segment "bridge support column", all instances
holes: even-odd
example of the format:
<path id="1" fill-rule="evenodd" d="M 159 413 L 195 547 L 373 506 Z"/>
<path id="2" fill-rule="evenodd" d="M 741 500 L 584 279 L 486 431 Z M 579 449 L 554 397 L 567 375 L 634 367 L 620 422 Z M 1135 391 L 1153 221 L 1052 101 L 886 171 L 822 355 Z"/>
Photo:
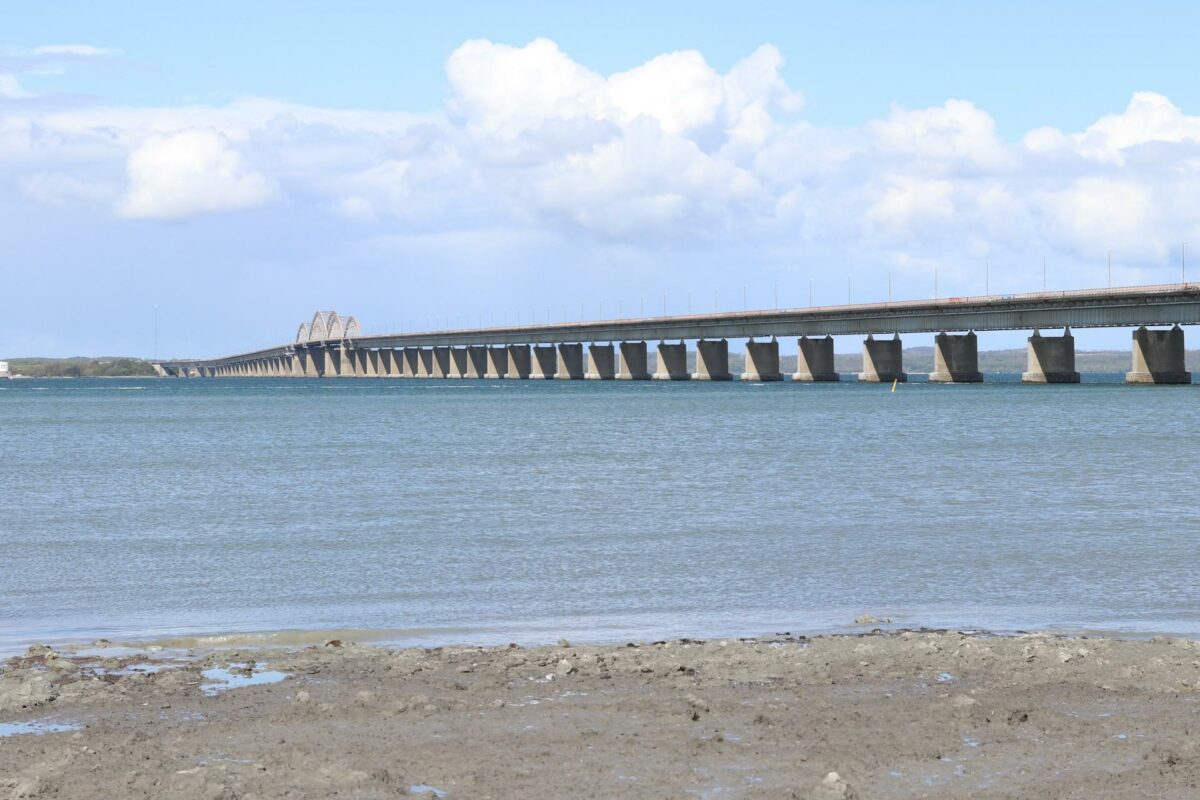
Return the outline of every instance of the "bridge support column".
<path id="1" fill-rule="evenodd" d="M 510 379 L 528 379 L 531 374 L 531 354 L 529 345 L 509 345 L 507 354 L 508 368 L 506 377 Z"/>
<path id="2" fill-rule="evenodd" d="M 462 347 L 450 348 L 450 373 L 448 377 L 459 379 L 465 379 L 468 375 L 468 358 L 467 349 Z"/>
<path id="3" fill-rule="evenodd" d="M 531 373 L 529 378 L 546 380 L 554 379 L 557 371 L 557 353 L 555 345 L 536 345 L 532 349 Z"/>
<path id="4" fill-rule="evenodd" d="M 1060 337 L 1043 337 L 1037 329 L 1028 339 L 1027 350 L 1027 371 L 1022 374 L 1022 383 L 1080 383 L 1080 376 L 1075 367 L 1075 354 L 1074 339 L 1068 327 Z"/>
<path id="5" fill-rule="evenodd" d="M 690 380 L 691 376 L 688 370 L 686 344 L 682 342 L 676 343 L 660 342 L 657 348 L 657 358 L 656 371 L 653 377 L 657 380 Z"/>
<path id="6" fill-rule="evenodd" d="M 398 365 L 396 361 L 397 351 L 389 348 L 385 348 L 378 351 L 379 359 L 379 375 L 387 377 L 397 377 L 399 373 Z"/>
<path id="7" fill-rule="evenodd" d="M 831 336 L 818 339 L 811 339 L 806 336 L 798 339 L 797 372 L 792 376 L 794 381 L 811 382 L 840 381 L 840 374 L 836 371 L 834 359 L 834 342 Z"/>
<path id="8" fill-rule="evenodd" d="M 746 346 L 744 371 L 741 376 L 741 380 L 766 382 L 775 381 L 781 381 L 783 377 L 779 368 L 779 347 L 776 338 L 766 342 L 757 342 L 753 339 L 748 340 Z"/>
<path id="9" fill-rule="evenodd" d="M 508 348 L 505 346 L 491 346 L 487 348 L 487 369 L 486 378 L 501 379 L 505 378 L 508 372 Z"/>
<path id="10" fill-rule="evenodd" d="M 432 348 L 433 359 L 432 364 L 432 377 L 437 378 L 448 378 L 450 371 L 450 347 L 439 346 Z"/>
<path id="11" fill-rule="evenodd" d="M 335 345 L 329 345 L 327 351 L 332 357 L 333 366 L 332 370 L 326 370 L 325 377 L 352 377 L 354 374 L 354 369 L 352 361 L 352 352 L 343 346 Z"/>
<path id="12" fill-rule="evenodd" d="M 379 356 L 376 350 L 363 349 L 358 351 L 361 368 L 359 374 L 365 377 L 378 377 L 378 362 Z"/>
<path id="13" fill-rule="evenodd" d="M 1132 332 L 1132 370 L 1126 374 L 1124 382 L 1134 384 L 1191 384 L 1191 373 L 1186 370 L 1184 331 L 1176 325 L 1168 330 L 1151 330 L 1143 326 Z"/>
<path id="14" fill-rule="evenodd" d="M 433 350 L 429 348 L 416 348 L 416 352 L 418 361 L 416 375 L 420 378 L 430 378 L 434 377 L 434 359 Z"/>
<path id="15" fill-rule="evenodd" d="M 486 378 L 487 372 L 487 348 L 482 346 L 470 346 L 467 348 L 468 360 L 468 377 L 478 379 Z"/>
<path id="16" fill-rule="evenodd" d="M 583 346 L 580 342 L 570 344 L 561 344 L 557 345 L 558 355 L 556 378 L 562 380 L 578 380 L 584 378 L 583 353 Z"/>
<path id="17" fill-rule="evenodd" d="M 402 377 L 409 378 L 415 378 L 420 375 L 422 366 L 422 361 L 419 348 L 410 347 L 401 349 L 401 357 Z"/>
<path id="18" fill-rule="evenodd" d="M 869 382 L 890 382 L 894 381 L 907 382 L 907 375 L 903 370 L 902 343 L 897 333 L 892 340 L 876 340 L 869 334 L 863 345 L 863 367 L 858 376 L 858 381 Z"/>
<path id="19" fill-rule="evenodd" d="M 935 368 L 928 378 L 929 382 L 942 383 L 975 383 L 984 381 L 978 368 L 977 335 L 972 331 L 966 334 L 954 335 L 941 332 L 935 336 Z"/>
<path id="20" fill-rule="evenodd" d="M 614 345 L 610 343 L 606 344 L 590 343 L 588 350 L 588 369 L 584 379 L 595 380 L 613 380 L 616 375 L 615 350 Z"/>
<path id="21" fill-rule="evenodd" d="M 729 370 L 728 347 L 728 340 L 697 340 L 696 361 L 697 370 L 692 377 L 696 380 L 719 381 L 732 380 L 732 375 Z"/>
<path id="22" fill-rule="evenodd" d="M 647 380 L 651 378 L 648 369 L 647 343 L 643 341 L 635 342 L 620 342 L 619 347 L 619 362 L 616 378 L 623 380 Z"/>
<path id="23" fill-rule="evenodd" d="M 305 377 L 320 377 L 318 358 L 318 352 L 313 348 L 307 347 L 302 349 L 298 349 L 297 352 L 300 363 L 301 375 Z"/>

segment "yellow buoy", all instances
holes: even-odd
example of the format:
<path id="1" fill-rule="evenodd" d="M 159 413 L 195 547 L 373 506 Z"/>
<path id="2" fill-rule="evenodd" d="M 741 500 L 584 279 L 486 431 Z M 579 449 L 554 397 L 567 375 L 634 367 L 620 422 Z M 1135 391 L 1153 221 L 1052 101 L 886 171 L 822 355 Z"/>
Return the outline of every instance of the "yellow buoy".
<path id="1" fill-rule="evenodd" d="M 891 388 L 891 392 L 895 393 L 897 386 L 898 382 L 898 378 L 893 380 L 893 383 Z"/>

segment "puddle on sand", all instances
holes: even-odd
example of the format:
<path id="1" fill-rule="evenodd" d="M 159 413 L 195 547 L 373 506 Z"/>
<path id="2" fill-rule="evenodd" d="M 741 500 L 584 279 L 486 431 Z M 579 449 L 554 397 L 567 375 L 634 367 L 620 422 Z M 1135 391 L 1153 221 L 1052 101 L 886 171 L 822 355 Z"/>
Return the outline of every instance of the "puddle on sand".
<path id="1" fill-rule="evenodd" d="M 224 668 L 219 667 L 202 671 L 202 676 L 208 682 L 200 685 L 201 691 L 207 696 L 214 696 L 225 691 L 249 686 L 270 684 L 279 682 L 290 676 L 288 673 L 271 670 L 254 670 L 246 673 L 247 664 L 231 664 Z"/>
<path id="2" fill-rule="evenodd" d="M 56 722 L 48 720 L 34 720 L 23 722 L 0 723 L 0 738 L 25 734 L 34 735 L 42 735 L 50 733 L 68 732 L 80 730 L 82 726 L 78 723 L 66 722 Z"/>
<path id="3" fill-rule="evenodd" d="M 445 798 L 447 791 L 435 787 L 424 784 L 414 784 L 408 787 L 409 793 L 421 795 L 426 794 L 430 794 L 434 797 L 439 798 Z"/>

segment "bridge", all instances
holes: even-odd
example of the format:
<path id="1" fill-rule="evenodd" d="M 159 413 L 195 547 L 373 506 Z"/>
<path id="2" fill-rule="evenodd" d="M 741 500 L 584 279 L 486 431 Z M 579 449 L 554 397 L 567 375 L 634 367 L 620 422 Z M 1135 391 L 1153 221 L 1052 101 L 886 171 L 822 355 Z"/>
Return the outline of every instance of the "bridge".
<path id="1" fill-rule="evenodd" d="M 1024 381 L 1031 383 L 1078 383 L 1072 328 L 1132 327 L 1132 367 L 1125 380 L 1130 383 L 1191 383 L 1184 361 L 1184 325 L 1200 324 L 1200 282 L 1164 285 L 829 306 L 441 330 L 363 336 L 357 319 L 323 311 L 301 326 L 294 341 L 274 347 L 210 359 L 160 361 L 155 365 L 160 375 L 183 377 L 352 377 L 526 379 L 731 380 L 728 339 L 746 339 L 744 380 L 781 381 L 778 338 L 798 337 L 797 381 L 834 381 L 840 377 L 834 369 L 833 335 L 864 335 L 861 381 L 905 381 L 900 334 L 935 333 L 935 370 L 928 378 L 935 382 L 979 382 L 977 331 L 1031 330 Z M 696 341 L 696 372 L 689 371 L 687 341 Z M 657 342 L 653 373 L 647 342 Z M 1042 336 L 1042 330 L 1061 329 L 1060 335 Z"/>

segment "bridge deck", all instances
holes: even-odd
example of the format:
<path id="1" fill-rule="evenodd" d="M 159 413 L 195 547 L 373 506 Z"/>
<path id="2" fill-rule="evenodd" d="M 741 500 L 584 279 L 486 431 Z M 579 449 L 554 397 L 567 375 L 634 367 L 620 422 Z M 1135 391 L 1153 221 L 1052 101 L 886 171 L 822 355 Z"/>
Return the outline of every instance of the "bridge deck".
<path id="1" fill-rule="evenodd" d="M 632 318 L 357 336 L 336 341 L 351 348 L 381 348 L 661 340 L 671 340 L 911 333 L 953 331 L 1023 330 L 1041 328 L 1137 327 L 1143 325 L 1200 324 L 1200 283 L 1166 285 L 904 301 L 894 302 Z M 159 362 L 164 367 L 210 367 L 286 355 L 301 347 L 322 346 L 326 341 L 303 344 L 289 343 L 270 348 L 209 359 L 185 359 Z"/>

